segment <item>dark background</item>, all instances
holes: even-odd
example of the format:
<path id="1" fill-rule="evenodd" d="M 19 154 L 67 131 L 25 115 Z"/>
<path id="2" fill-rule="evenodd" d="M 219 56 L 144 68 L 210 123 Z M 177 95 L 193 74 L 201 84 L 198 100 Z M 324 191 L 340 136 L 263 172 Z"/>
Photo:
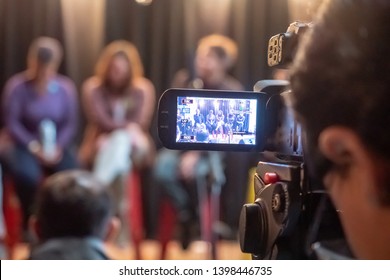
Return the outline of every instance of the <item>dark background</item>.
<path id="1" fill-rule="evenodd" d="M 175 72 L 181 68 L 190 66 L 198 38 L 213 33 L 219 33 L 229 36 L 237 42 L 239 49 L 239 58 L 231 74 L 245 85 L 246 90 L 251 90 L 257 80 L 271 77 L 271 71 L 266 64 L 266 53 L 268 40 L 271 35 L 285 31 L 289 23 L 289 15 L 287 0 L 154 0 L 150 6 L 142 6 L 131 0 L 99 0 L 104 6 L 100 27 L 93 25 L 94 13 L 93 5 L 95 0 L 32 0 L 0 0 L 0 88 L 2 89 L 6 80 L 12 75 L 25 69 L 26 54 L 29 44 L 35 37 L 44 35 L 57 38 L 63 43 L 65 50 L 65 57 L 59 72 L 71 77 L 79 88 L 83 80 L 93 74 L 93 67 L 99 51 L 105 44 L 117 39 L 125 39 L 134 43 L 139 49 L 145 69 L 145 75 L 155 84 L 157 100 L 163 91 L 168 88 Z M 224 213 L 235 224 L 246 192 L 239 189 L 246 188 L 245 178 L 237 177 L 238 191 L 229 194 L 233 205 L 225 205 L 234 214 Z M 144 190 L 146 225 L 149 235 L 155 223 L 154 214 L 150 206 L 156 198 L 153 182 L 146 180 Z M 73 29 L 68 28 L 64 10 L 64 1 L 73 1 L 74 16 L 78 15 L 76 22 L 71 18 Z M 156 120 L 154 119 L 151 133 L 158 147 L 160 147 L 156 132 Z M 91 31 L 100 38 L 100 45 L 88 40 Z M 246 161 L 247 156 L 238 156 L 237 165 Z M 81 117 L 80 126 L 80 136 L 84 123 Z M 235 166 L 229 166 L 229 170 L 235 171 Z M 70 51 L 69 45 L 74 46 Z M 87 26 L 91 26 L 89 32 Z M 69 34 L 73 34 L 70 39 Z"/>
<path id="2" fill-rule="evenodd" d="M 266 64 L 266 51 L 268 40 L 271 35 L 285 31 L 289 22 L 288 15 L 287 0 L 156 0 L 149 6 L 142 6 L 131 0 L 107 0 L 105 10 L 105 26 L 102 36 L 105 44 L 117 39 L 126 39 L 132 41 L 139 49 L 145 68 L 146 76 L 152 80 L 159 95 L 164 89 L 168 88 L 174 73 L 179 69 L 186 66 L 195 49 L 197 40 L 205 35 L 213 33 L 222 33 L 229 36 L 235 40 L 239 47 L 239 58 L 233 73 L 245 86 L 249 91 L 257 80 L 268 76 L 270 72 Z M 35 37 L 43 35 L 55 37 L 65 45 L 62 2 L 67 0 L 0 0 L 0 87 L 13 74 L 24 69 L 27 50 L 30 43 Z M 223 16 L 218 17 L 218 11 L 209 11 L 210 15 L 204 16 L 202 12 L 219 6 L 215 4 L 225 2 L 229 3 L 228 8 L 223 11 Z M 78 82 L 91 75 L 93 64 L 81 77 L 72 77 Z M 88 49 L 88 43 L 80 35 L 79 50 Z M 66 71 L 66 58 L 61 69 L 62 73 L 69 75 Z M 65 55 L 69 56 L 74 54 L 67 53 L 65 48 Z M 85 61 L 78 61 L 81 66 Z"/>

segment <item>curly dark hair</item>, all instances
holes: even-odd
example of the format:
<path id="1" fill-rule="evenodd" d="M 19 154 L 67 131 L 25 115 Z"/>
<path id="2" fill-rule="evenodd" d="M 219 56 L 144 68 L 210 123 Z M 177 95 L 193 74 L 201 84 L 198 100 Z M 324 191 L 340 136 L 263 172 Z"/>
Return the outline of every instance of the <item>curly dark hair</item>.
<path id="1" fill-rule="evenodd" d="M 311 29 L 305 35 L 300 45 L 291 71 L 292 105 L 300 118 L 307 132 L 308 142 L 316 144 L 320 133 L 328 126 L 341 125 L 349 128 L 356 132 L 369 150 L 389 165 L 390 159 L 390 1 L 382 0 L 337 0 L 333 1 L 325 1 L 318 14 Z"/>

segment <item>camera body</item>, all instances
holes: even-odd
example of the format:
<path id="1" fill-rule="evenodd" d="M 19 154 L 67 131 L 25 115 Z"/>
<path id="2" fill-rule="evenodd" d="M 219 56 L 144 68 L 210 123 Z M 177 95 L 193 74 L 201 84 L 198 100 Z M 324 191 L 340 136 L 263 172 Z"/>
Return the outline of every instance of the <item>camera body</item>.
<path id="1" fill-rule="evenodd" d="M 349 255 L 349 251 L 344 241 L 338 242 L 343 239 L 343 230 L 336 210 L 330 202 L 322 183 L 310 177 L 304 158 L 304 132 L 287 105 L 288 100 L 291 93 L 288 89 L 288 82 L 276 80 L 258 81 L 254 87 L 254 92 L 262 92 L 268 95 L 267 109 L 268 115 L 266 126 L 267 139 L 264 151 L 260 152 L 259 159 L 254 178 L 254 189 L 255 199 L 253 203 L 245 204 L 241 210 L 239 230 L 241 251 L 252 254 L 253 259 L 301 259 L 316 258 L 319 254 L 313 250 L 313 244 L 317 242 L 314 247 L 324 249 L 324 242 L 330 244 L 328 240 L 337 240 L 337 245 L 343 244 L 342 250 Z M 278 34 L 270 38 L 268 46 L 268 65 L 287 69 L 294 57 L 300 37 L 310 28 L 311 24 L 299 22 L 292 22 L 285 33 Z"/>
<path id="2" fill-rule="evenodd" d="M 311 253 L 308 233 L 319 201 L 325 193 L 320 186 L 313 186 L 308 177 L 304 160 L 303 141 L 303 134 L 300 124 L 296 121 L 292 112 L 286 104 L 290 93 L 287 89 L 288 81 L 264 80 L 259 82 L 254 86 L 255 91 L 259 91 L 268 96 L 267 109 L 268 114 L 266 128 L 267 140 L 263 151 L 259 153 L 259 160 L 254 178 L 254 189 L 255 199 L 253 203 L 245 204 L 242 208 L 240 216 L 239 232 L 241 251 L 252 254 L 253 259 L 301 259 L 310 258 Z"/>

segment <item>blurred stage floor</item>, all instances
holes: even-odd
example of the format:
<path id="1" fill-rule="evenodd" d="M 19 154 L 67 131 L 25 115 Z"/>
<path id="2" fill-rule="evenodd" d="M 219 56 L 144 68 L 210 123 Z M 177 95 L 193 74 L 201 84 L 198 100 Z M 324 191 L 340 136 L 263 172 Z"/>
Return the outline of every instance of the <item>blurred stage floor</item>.
<path id="1" fill-rule="evenodd" d="M 202 260 L 209 259 L 210 255 L 209 253 L 210 247 L 208 243 L 201 241 L 193 241 L 187 250 L 182 250 L 179 242 L 171 241 L 168 246 L 167 253 L 167 259 L 172 260 Z M 240 249 L 239 243 L 234 241 L 225 241 L 223 240 L 218 242 L 217 247 L 217 255 L 219 260 L 232 260 L 249 259 L 249 254 L 243 254 Z M 131 245 L 120 247 L 113 244 L 106 244 L 107 253 L 112 259 L 123 260 L 134 259 L 135 254 L 134 249 Z M 144 240 L 141 245 L 141 251 L 142 259 L 147 260 L 155 260 L 159 258 L 160 252 L 160 246 L 158 242 L 153 240 Z M 28 255 L 28 246 L 24 244 L 19 244 L 15 250 L 14 259 L 25 259 Z"/>

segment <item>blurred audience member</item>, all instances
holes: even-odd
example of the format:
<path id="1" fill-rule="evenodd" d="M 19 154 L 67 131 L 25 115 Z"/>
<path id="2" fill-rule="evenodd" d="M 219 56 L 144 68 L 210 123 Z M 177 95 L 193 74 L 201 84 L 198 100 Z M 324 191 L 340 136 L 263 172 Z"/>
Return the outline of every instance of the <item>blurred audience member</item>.
<path id="1" fill-rule="evenodd" d="M 83 141 L 80 150 L 80 158 L 84 165 L 92 169 L 96 177 L 104 184 L 109 186 L 116 200 L 115 206 L 117 214 L 121 217 L 124 224 L 124 216 L 127 206 L 125 198 L 125 183 L 130 170 L 136 167 L 142 167 L 151 162 L 154 151 L 154 146 L 148 132 L 155 107 L 155 90 L 151 82 L 143 76 L 143 68 L 139 54 L 135 46 L 128 41 L 115 41 L 108 45 L 103 51 L 97 63 L 95 75 L 87 80 L 83 85 L 82 100 L 87 119 L 87 125 Z"/>
<path id="2" fill-rule="evenodd" d="M 53 38 L 45 37 L 40 37 L 33 42 L 29 49 L 27 63 L 27 70 L 12 77 L 8 81 L 4 90 L 4 99 L 5 125 L 13 143 L 12 150 L 9 154 L 7 164 L 14 179 L 17 194 L 20 200 L 23 213 L 23 228 L 27 230 L 27 224 L 36 191 L 44 175 L 67 169 L 77 167 L 75 156 L 70 152 L 78 121 L 77 95 L 74 83 L 68 78 L 57 73 L 58 68 L 61 62 L 63 50 L 59 42 Z"/>
<path id="3" fill-rule="evenodd" d="M 48 178 L 45 182 L 43 186 L 38 192 L 36 214 L 31 220 L 30 224 L 33 230 L 36 234 L 39 242 L 32 249 L 29 259 L 38 260 L 103 260 L 108 259 L 104 249 L 104 242 L 115 236 L 120 226 L 118 219 L 113 217 L 110 197 L 106 187 L 98 181 L 90 172 L 73 170 L 60 172 Z"/>
<path id="4" fill-rule="evenodd" d="M 216 183 L 222 185 L 225 181 L 225 176 L 223 172 L 223 154 L 214 152 L 212 154 L 207 152 L 190 151 L 182 152 L 163 149 L 159 153 L 156 160 L 155 177 L 171 200 L 178 212 L 178 219 L 181 225 L 181 241 L 184 249 L 188 247 L 191 237 L 190 226 L 197 214 L 197 209 L 196 188 L 189 186 L 199 179 L 202 181 L 208 175 L 214 178 Z M 194 60 L 194 69 L 183 69 L 177 72 L 172 83 L 172 87 L 179 88 L 213 89 L 222 90 L 243 90 L 241 83 L 227 73 L 234 64 L 237 58 L 237 47 L 235 42 L 229 38 L 218 34 L 214 34 L 204 37 L 199 41 Z M 217 126 L 217 121 L 212 109 L 205 118 L 207 128 L 211 133 Z M 229 179 L 230 174 L 227 174 Z"/>

